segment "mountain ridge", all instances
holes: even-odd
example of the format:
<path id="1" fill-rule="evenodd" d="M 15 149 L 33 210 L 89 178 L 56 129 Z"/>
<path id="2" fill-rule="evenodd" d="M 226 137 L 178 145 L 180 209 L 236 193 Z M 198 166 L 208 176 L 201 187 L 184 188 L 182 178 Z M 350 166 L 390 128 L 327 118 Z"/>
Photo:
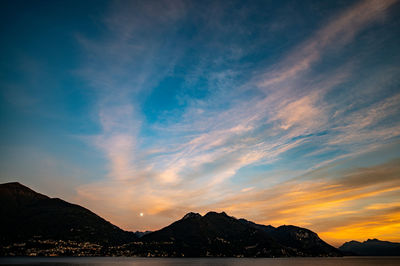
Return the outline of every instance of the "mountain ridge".
<path id="1" fill-rule="evenodd" d="M 188 213 L 181 219 L 159 230 L 143 236 L 140 240 L 144 242 L 151 242 L 163 243 L 175 242 L 174 251 L 177 254 L 187 254 L 190 256 L 219 256 L 223 254 L 227 256 L 262 257 L 317 256 L 341 256 L 341 252 L 320 239 L 317 234 L 307 229 L 294 226 L 281 226 L 277 228 L 272 226 L 260 225 L 243 219 L 238 219 L 223 212 L 219 213 L 212 211 L 203 216 L 196 213 Z"/>
<path id="2" fill-rule="evenodd" d="M 393 242 L 387 241 L 383 241 L 376 239 L 369 239 L 365 241 L 361 242 L 353 240 L 345 243 L 337 249 L 341 250 L 345 254 L 363 256 L 400 256 L 400 243 Z"/>
<path id="3" fill-rule="evenodd" d="M 0 222 L 0 241 L 3 243 L 9 243 L 34 238 L 39 238 L 94 242 L 100 244 L 111 244 L 137 240 L 137 237 L 131 232 L 127 232 L 114 225 L 87 209 L 79 205 L 70 203 L 58 198 L 52 198 L 36 192 L 29 188 L 17 182 L 9 182 L 11 183 L 0 184 L 0 214 L 3 218 Z"/>
<path id="4" fill-rule="evenodd" d="M 308 229 L 290 225 L 284 225 L 277 227 L 255 223 L 242 218 L 238 219 L 223 212 L 210 211 L 204 215 L 190 211 L 180 219 L 161 229 L 153 232 L 128 232 L 114 225 L 87 209 L 79 205 L 70 203 L 58 198 L 51 198 L 35 191 L 17 182 L 0 184 L 0 215 L 5 218 L 0 221 L 0 242 L 5 248 L 0 251 L 0 255 L 27 255 L 28 246 L 35 250 L 32 254 L 40 254 L 45 256 L 53 254 L 73 256 L 79 255 L 92 256 L 111 256 L 115 255 L 124 256 L 185 256 L 198 257 L 209 256 L 250 257 L 281 257 L 304 256 L 342 256 L 344 251 L 335 248 L 325 242 L 314 232 Z M 73 245 L 76 251 L 68 253 L 63 253 L 64 249 L 71 250 Z"/>

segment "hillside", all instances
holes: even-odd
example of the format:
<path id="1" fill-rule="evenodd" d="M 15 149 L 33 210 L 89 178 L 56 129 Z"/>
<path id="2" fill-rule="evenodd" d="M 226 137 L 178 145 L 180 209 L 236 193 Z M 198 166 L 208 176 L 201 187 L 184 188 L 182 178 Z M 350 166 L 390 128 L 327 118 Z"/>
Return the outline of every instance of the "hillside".
<path id="1" fill-rule="evenodd" d="M 37 193 L 29 188 L 19 183 L 15 182 L 0 185 L 0 215 L 2 218 L 0 221 L 0 239 L 1 243 L 12 243 L 24 241 L 30 239 L 44 239 L 71 240 L 81 242 L 89 242 L 103 244 L 113 244 L 124 243 L 138 239 L 134 233 L 125 231 L 105 220 L 89 210 L 78 205 L 72 204 L 57 198 L 53 198 Z"/>
<path id="2" fill-rule="evenodd" d="M 307 229 L 294 226 L 282 226 L 275 228 L 271 226 L 259 225 L 243 219 L 237 219 L 224 213 L 210 212 L 203 216 L 196 213 L 189 213 L 180 220 L 158 231 L 149 234 L 142 237 L 141 241 L 149 243 L 173 243 L 173 247 L 167 244 L 163 246 L 176 254 L 183 254 L 186 256 L 233 256 L 256 257 L 275 257 L 298 256 L 340 256 L 341 252 L 321 240 L 318 235 Z"/>
<path id="3" fill-rule="evenodd" d="M 400 243 L 396 243 L 387 241 L 383 241 L 376 239 L 369 239 L 363 242 L 353 241 L 347 242 L 342 245 L 339 249 L 346 254 L 354 255 L 367 256 L 400 256 Z"/>

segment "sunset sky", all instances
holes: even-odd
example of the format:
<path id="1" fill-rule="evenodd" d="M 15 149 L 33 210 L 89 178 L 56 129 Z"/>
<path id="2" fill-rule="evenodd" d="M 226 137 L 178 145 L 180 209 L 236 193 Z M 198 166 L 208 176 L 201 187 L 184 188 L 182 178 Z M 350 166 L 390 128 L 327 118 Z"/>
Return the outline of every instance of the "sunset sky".
<path id="1" fill-rule="evenodd" d="M 293 224 L 311 229 L 335 247 L 346 241 L 372 238 L 400 242 L 400 0 L 360 1 L 170 1 L 32 1 L 1 1 L 0 14 L 0 174 L 1 182 L 18 181 L 39 192 L 84 206 L 125 230 L 157 230 L 180 218 L 188 212 L 224 211 L 233 216 L 275 226 Z"/>

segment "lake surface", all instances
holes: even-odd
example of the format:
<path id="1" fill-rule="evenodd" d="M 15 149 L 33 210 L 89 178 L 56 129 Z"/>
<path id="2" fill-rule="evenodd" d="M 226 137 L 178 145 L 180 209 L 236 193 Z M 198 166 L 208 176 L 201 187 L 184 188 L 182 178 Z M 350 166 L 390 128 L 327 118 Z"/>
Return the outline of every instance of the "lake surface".
<path id="1" fill-rule="evenodd" d="M 71 266 L 94 266 L 117 265 L 126 266 L 130 265 L 161 266 L 186 265 L 201 266 L 209 265 L 212 266 L 226 266 L 230 265 L 237 266 L 262 266 L 260 265 L 283 266 L 293 265 L 306 266 L 368 266 L 376 265 L 383 266 L 400 266 L 400 257 L 353 257 L 331 258 L 138 258 L 116 257 L 98 257 L 92 258 L 88 257 L 82 258 L 77 257 L 55 258 L 44 257 L 42 258 L 32 257 L 23 258 L 0 258 L 0 265 L 48 265 Z"/>

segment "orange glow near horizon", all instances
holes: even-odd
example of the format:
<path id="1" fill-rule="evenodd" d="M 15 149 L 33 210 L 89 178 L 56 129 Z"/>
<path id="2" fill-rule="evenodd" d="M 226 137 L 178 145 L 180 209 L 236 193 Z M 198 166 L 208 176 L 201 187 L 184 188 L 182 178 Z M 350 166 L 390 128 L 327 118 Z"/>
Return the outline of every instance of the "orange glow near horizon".
<path id="1" fill-rule="evenodd" d="M 204 214 L 210 211 L 225 212 L 229 215 L 253 221 L 257 223 L 276 226 L 290 224 L 307 228 L 319 234 L 322 239 L 335 246 L 339 246 L 345 242 L 351 240 L 364 241 L 370 238 L 396 242 L 400 241 L 400 181 L 399 177 L 400 169 L 399 159 L 394 161 L 368 168 L 348 170 L 344 172 L 329 172 L 336 178 L 319 178 L 319 173 L 316 177 L 306 180 L 290 180 L 267 189 L 259 189 L 255 188 L 225 195 L 214 192 L 216 196 L 221 197 L 219 201 L 202 205 L 197 204 L 207 202 L 203 189 L 195 190 L 191 193 L 184 193 L 174 190 L 164 190 L 162 194 L 153 193 L 150 197 L 142 187 L 142 196 L 133 198 L 124 195 L 125 191 L 125 185 L 118 183 L 118 187 L 106 186 L 100 186 L 92 191 L 88 188 L 82 190 L 80 195 L 90 194 L 89 199 L 93 200 L 94 192 L 96 192 L 95 202 L 101 202 L 103 193 L 109 194 L 116 190 L 122 196 L 113 198 L 113 202 L 104 202 L 105 215 L 111 218 L 112 222 L 128 230 L 158 230 L 183 217 L 187 212 L 192 211 Z M 139 220 L 130 217 L 130 213 L 126 213 L 123 209 L 113 213 L 108 212 L 111 208 L 107 204 L 115 206 L 133 206 L 132 211 L 141 208 L 133 213 L 140 213 L 146 208 L 146 215 L 141 216 Z M 131 195 L 133 191 L 126 191 L 127 195 Z M 321 172 L 324 177 L 328 173 Z M 370 176 L 376 177 L 370 180 Z"/>
<path id="2" fill-rule="evenodd" d="M 135 231 L 158 230 L 180 219 L 190 212 L 205 214 L 210 211 L 222 212 L 260 224 L 276 226 L 287 224 L 310 229 L 335 247 L 351 240 L 365 241 L 369 238 L 400 242 L 400 35 L 400 0 L 308 1 L 223 1 L 168 0 L 132 1 L 44 1 L 44 9 L 33 1 L 24 1 L 23 5 L 6 0 L 0 25 L 3 31 L 0 85 L 0 178 L 23 183 L 43 194 L 83 206 L 124 230 Z"/>

